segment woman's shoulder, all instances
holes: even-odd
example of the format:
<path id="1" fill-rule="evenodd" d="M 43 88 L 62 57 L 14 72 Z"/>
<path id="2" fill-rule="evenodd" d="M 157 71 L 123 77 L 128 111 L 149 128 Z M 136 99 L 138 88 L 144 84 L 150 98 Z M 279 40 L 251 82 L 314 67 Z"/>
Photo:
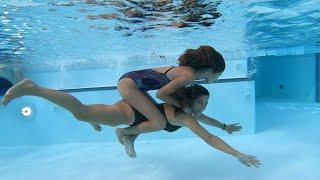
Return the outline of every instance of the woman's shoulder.
<path id="1" fill-rule="evenodd" d="M 183 66 L 177 66 L 179 67 L 175 67 L 173 71 L 171 72 L 173 77 L 175 78 L 173 79 L 178 78 L 180 78 L 187 79 L 191 81 L 194 81 L 195 79 L 195 73 L 193 69 L 189 67 Z"/>
<path id="2" fill-rule="evenodd" d="M 184 73 L 194 74 L 195 70 L 194 72 L 194 69 L 188 66 L 177 66 L 174 68 Z"/>
<path id="3" fill-rule="evenodd" d="M 188 113 L 184 112 L 181 108 L 174 107 L 175 112 L 175 116 L 174 119 L 182 122 L 196 121 L 196 118 Z"/>

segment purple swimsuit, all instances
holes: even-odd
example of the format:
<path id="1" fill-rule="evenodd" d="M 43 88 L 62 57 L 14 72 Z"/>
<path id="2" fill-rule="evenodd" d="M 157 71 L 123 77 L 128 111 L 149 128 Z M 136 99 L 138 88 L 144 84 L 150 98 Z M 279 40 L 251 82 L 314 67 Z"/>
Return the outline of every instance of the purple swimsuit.
<path id="1" fill-rule="evenodd" d="M 136 84 L 140 90 L 145 91 L 159 89 L 161 88 L 170 82 L 170 80 L 166 75 L 166 73 L 170 70 L 174 68 L 175 67 L 171 67 L 164 73 L 160 73 L 151 69 L 145 69 L 136 71 L 128 72 L 121 76 L 119 80 L 120 80 L 127 77 L 131 78 Z"/>

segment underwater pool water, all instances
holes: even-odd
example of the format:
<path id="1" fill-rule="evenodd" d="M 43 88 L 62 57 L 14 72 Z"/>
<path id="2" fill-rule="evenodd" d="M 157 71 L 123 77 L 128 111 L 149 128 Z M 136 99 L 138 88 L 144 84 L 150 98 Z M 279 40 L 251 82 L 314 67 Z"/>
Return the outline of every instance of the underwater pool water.
<path id="1" fill-rule="evenodd" d="M 193 0 L 153 1 L 73 0 L 59 1 L 43 0 L 2 0 L 0 6 L 0 64 L 10 64 L 25 77 L 30 78 L 42 86 L 71 93 L 86 104 L 100 103 L 111 104 L 122 98 L 115 88 L 118 79 L 123 73 L 133 70 L 158 66 L 175 65 L 179 56 L 184 50 L 206 44 L 213 46 L 225 56 L 227 66 L 219 83 L 203 85 L 210 90 L 211 96 L 205 114 L 216 118 L 228 124 L 241 123 L 243 130 L 231 136 L 217 128 L 204 126 L 211 132 L 242 152 L 255 155 L 263 162 L 259 169 L 244 167 L 237 159 L 212 148 L 185 128 L 173 133 L 157 132 L 146 134 L 138 138 L 135 145 L 138 157 L 134 159 L 128 158 L 122 145 L 117 143 L 113 128 L 104 125 L 102 132 L 94 131 L 92 127 L 85 123 L 77 121 L 72 115 L 60 107 L 37 97 L 23 97 L 12 102 L 6 107 L 0 107 L 0 179 L 10 180 L 49 179 L 146 179 L 163 180 L 186 179 L 267 180 L 271 179 L 316 180 L 320 178 L 318 162 L 320 162 L 318 120 L 320 116 L 319 93 L 320 12 L 318 6 L 320 0 L 289 0 L 285 1 L 267 0 L 241 1 L 201 1 Z M 0 67 L 0 79 L 4 71 Z M 1 88 L 6 84 L 1 81 Z"/>

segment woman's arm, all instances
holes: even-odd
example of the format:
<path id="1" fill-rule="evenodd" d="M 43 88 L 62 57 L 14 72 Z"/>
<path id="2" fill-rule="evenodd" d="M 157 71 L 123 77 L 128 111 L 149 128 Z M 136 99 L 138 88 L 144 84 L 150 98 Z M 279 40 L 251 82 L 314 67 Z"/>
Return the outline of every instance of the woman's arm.
<path id="1" fill-rule="evenodd" d="M 191 131 L 202 139 L 208 144 L 213 147 L 219 150 L 234 156 L 238 156 L 236 155 L 240 152 L 236 150 L 227 144 L 222 140 L 216 136 L 215 136 L 210 133 L 204 128 L 195 120 L 190 119 L 186 119 L 188 120 L 185 120 L 185 124 Z"/>
<path id="2" fill-rule="evenodd" d="M 217 127 L 223 129 L 223 128 L 225 124 L 211 117 L 209 117 L 205 115 L 202 112 L 201 114 L 197 116 L 197 119 L 201 122 L 211 126 Z"/>
<path id="3" fill-rule="evenodd" d="M 216 119 L 207 116 L 202 113 L 201 114 L 197 116 L 197 119 L 201 122 L 211 126 L 217 127 L 228 132 L 230 134 L 231 134 L 235 131 L 240 131 L 242 128 L 243 127 L 239 125 L 239 123 L 227 125 L 221 122 Z"/>
<path id="4" fill-rule="evenodd" d="M 177 107 L 183 108 L 178 100 L 174 97 L 171 94 L 180 88 L 193 83 L 193 78 L 188 76 L 183 76 L 172 80 L 166 85 L 157 91 L 156 96 L 156 97 L 160 99 L 166 103 L 171 104 Z"/>
<path id="5" fill-rule="evenodd" d="M 211 134 L 204 128 L 194 119 L 189 117 L 189 118 L 184 120 L 184 124 L 194 133 L 202 139 L 208 144 L 213 147 L 221 151 L 229 154 L 233 156 L 237 157 L 240 162 L 249 167 L 252 165 L 257 167 L 260 165 L 260 161 L 255 158 L 257 157 L 248 155 L 241 153 L 226 143 L 221 139 Z"/>

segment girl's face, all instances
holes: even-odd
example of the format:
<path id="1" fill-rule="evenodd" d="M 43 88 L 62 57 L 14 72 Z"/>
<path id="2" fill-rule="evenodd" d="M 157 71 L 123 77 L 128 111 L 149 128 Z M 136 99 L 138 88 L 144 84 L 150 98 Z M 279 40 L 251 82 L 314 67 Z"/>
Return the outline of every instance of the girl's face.
<path id="1" fill-rule="evenodd" d="M 192 109 L 192 110 L 195 114 L 196 115 L 197 115 L 201 113 L 206 109 L 208 102 L 209 96 L 207 95 L 204 95 L 200 96 L 193 101 L 190 108 Z"/>
<path id="2" fill-rule="evenodd" d="M 205 76 L 205 80 L 206 78 L 207 83 L 211 83 L 215 81 L 221 76 L 222 72 L 216 73 L 218 72 L 212 72 L 211 68 L 210 70 L 206 71 Z"/>

